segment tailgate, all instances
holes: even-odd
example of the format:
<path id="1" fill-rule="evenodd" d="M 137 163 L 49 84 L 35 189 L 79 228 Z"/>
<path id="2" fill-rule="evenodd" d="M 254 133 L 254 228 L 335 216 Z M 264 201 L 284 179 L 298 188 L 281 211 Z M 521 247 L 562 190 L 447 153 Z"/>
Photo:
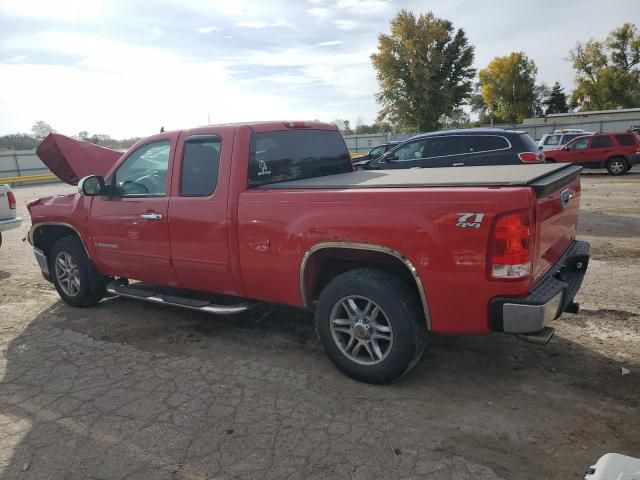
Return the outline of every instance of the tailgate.
<path id="1" fill-rule="evenodd" d="M 580 177 L 581 167 L 571 166 L 546 177 L 532 184 L 536 198 L 536 253 L 533 268 L 533 276 L 534 284 L 554 264 L 559 260 L 575 239 L 576 235 L 581 192 Z"/>

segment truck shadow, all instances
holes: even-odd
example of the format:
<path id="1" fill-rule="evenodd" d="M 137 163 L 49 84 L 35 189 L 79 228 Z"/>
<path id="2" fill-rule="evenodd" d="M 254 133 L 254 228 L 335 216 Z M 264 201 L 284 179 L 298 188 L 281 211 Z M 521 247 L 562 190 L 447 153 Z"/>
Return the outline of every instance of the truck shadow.
<path id="1" fill-rule="evenodd" d="M 592 236 L 631 238 L 640 236 L 640 218 L 634 217 L 597 212 L 581 211 L 579 217 L 578 229 L 580 234 Z"/>
<path id="2" fill-rule="evenodd" d="M 59 478 L 207 478 L 218 475 L 237 478 L 285 476 L 278 468 L 288 465 L 304 479 L 321 470 L 323 478 L 339 477 L 329 447 L 338 446 L 343 468 L 358 468 L 361 459 L 379 473 L 370 478 L 401 476 L 403 467 L 421 461 L 445 462 L 460 457 L 497 473 L 485 478 L 524 478 L 518 472 L 535 472 L 543 478 L 568 478 L 608 450 L 631 454 L 640 448 L 640 418 L 629 414 L 639 408 L 640 363 L 627 364 L 633 375 L 621 377 L 619 363 L 579 344 L 558 337 L 545 349 L 501 335 L 479 337 L 433 335 L 424 358 L 410 374 L 393 385 L 375 386 L 355 382 L 334 369 L 319 347 L 310 314 L 290 308 L 266 305 L 236 317 L 223 318 L 117 298 L 92 309 L 73 309 L 58 302 L 40 314 L 4 347 L 5 370 L 0 386 L 0 420 L 3 432 L 0 454 L 0 479 Z M 557 462 L 539 462 L 552 456 Z"/>

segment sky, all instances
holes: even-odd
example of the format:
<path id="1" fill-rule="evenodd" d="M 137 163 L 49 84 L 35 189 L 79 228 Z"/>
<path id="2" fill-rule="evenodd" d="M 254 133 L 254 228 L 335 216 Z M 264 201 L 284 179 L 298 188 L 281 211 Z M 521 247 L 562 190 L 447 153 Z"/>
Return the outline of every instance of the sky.
<path id="1" fill-rule="evenodd" d="M 560 82 L 569 92 L 573 87 L 573 71 L 566 57 L 577 41 L 605 38 L 609 31 L 628 21 L 640 25 L 640 1 L 636 0 L 567 0 L 563 1 L 467 0 L 400 1 L 382 0 L 145 0 L 0 0 L 0 134 L 28 132 L 36 121 L 43 120 L 62 133 L 72 136 L 83 130 L 119 138 L 151 135 L 161 128 L 178 129 L 214 123 L 281 119 L 358 120 L 374 122 L 378 108 L 374 96 L 378 87 L 369 56 L 376 51 L 378 34 L 389 32 L 389 20 L 402 8 L 418 13 L 430 11 L 465 30 L 475 49 L 475 67 L 484 68 L 493 57 L 523 50 L 538 65 L 538 82 Z"/>

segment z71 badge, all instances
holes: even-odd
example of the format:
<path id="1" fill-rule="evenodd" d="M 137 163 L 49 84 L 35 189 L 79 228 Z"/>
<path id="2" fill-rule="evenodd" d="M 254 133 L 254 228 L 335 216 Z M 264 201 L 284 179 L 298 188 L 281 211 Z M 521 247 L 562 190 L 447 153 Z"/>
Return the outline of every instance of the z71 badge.
<path id="1" fill-rule="evenodd" d="M 464 228 L 480 228 L 484 217 L 484 213 L 458 213 L 458 221 L 455 227 Z"/>

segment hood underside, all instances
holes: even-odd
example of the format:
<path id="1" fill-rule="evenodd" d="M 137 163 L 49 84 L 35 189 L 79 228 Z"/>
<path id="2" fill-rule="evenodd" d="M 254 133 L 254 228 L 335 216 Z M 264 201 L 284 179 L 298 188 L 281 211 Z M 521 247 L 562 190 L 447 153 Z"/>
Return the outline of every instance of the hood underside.
<path id="1" fill-rule="evenodd" d="M 64 182 L 74 185 L 82 178 L 89 175 L 97 175 L 104 176 L 124 153 L 122 152 L 75 139 L 56 133 L 50 133 L 41 143 L 36 150 L 36 154 L 53 173 Z"/>

